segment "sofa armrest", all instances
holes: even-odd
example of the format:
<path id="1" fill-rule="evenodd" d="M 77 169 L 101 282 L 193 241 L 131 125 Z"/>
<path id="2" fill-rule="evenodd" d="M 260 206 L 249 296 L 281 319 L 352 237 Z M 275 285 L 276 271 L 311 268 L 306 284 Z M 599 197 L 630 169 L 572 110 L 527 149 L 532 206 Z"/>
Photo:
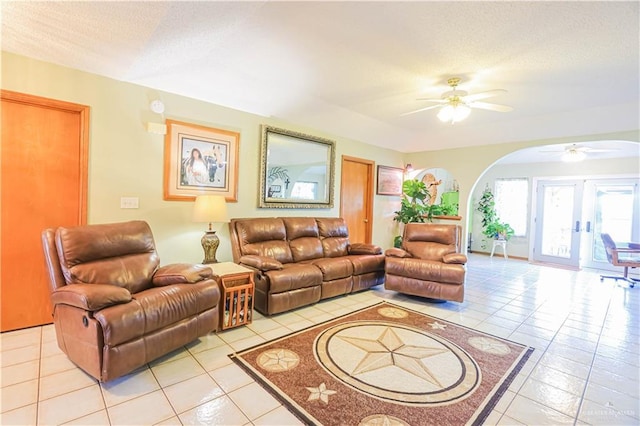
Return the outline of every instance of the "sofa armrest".
<path id="1" fill-rule="evenodd" d="M 201 265 L 182 263 L 176 263 L 160 267 L 153 276 L 152 283 L 156 286 L 164 286 L 173 284 L 190 283 L 195 283 L 213 277 L 213 273 L 210 267 Z"/>
<path id="2" fill-rule="evenodd" d="M 355 243 L 350 245 L 348 250 L 349 254 L 356 255 L 375 255 L 382 254 L 382 248 L 376 245 L 371 244 L 359 243 Z"/>
<path id="3" fill-rule="evenodd" d="M 240 263 L 262 271 L 277 270 L 283 269 L 282 263 L 272 258 L 263 256 L 253 255 L 247 255 L 240 257 L 239 262 Z"/>
<path id="4" fill-rule="evenodd" d="M 443 256 L 443 262 L 449 264 L 465 264 L 467 263 L 467 259 L 466 255 L 459 253 L 451 253 Z"/>
<path id="5" fill-rule="evenodd" d="M 397 248 L 390 248 L 385 251 L 385 256 L 391 257 L 404 258 L 408 258 L 413 257 L 409 253 L 401 249 Z"/>
<path id="6" fill-rule="evenodd" d="M 131 294 L 127 289 L 113 285 L 107 284 L 70 284 L 61 287 L 51 293 L 51 301 L 54 306 L 58 304 L 63 304 L 72 306 L 89 311 L 97 311 L 109 306 L 130 302 L 132 298 Z"/>

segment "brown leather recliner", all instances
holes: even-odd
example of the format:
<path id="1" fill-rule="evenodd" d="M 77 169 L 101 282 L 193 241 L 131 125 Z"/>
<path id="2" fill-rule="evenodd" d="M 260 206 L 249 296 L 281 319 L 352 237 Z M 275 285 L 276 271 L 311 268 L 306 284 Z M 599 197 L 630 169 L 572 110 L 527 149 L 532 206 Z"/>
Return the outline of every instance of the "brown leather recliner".
<path id="1" fill-rule="evenodd" d="M 394 248 L 385 251 L 385 288 L 403 293 L 435 299 L 462 302 L 464 297 L 464 287 L 467 257 L 461 253 L 461 226 L 453 225 L 422 223 L 410 223 L 405 225 L 402 241 L 402 249 Z"/>
<path id="2" fill-rule="evenodd" d="M 219 321 L 218 306 L 221 293 L 210 268 L 197 265 L 175 264 L 160 267 L 153 237 L 148 224 L 142 221 L 50 229 L 43 231 L 42 240 L 46 264 L 49 273 L 54 323 L 58 345 L 76 365 L 100 381 L 107 381 L 123 375 L 216 329 Z"/>

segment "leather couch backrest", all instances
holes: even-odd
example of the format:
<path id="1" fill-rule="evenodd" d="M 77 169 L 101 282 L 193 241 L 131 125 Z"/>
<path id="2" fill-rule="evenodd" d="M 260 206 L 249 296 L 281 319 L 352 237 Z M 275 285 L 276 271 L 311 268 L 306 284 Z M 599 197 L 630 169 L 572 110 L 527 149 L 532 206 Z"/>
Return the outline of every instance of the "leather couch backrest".
<path id="1" fill-rule="evenodd" d="M 283 218 L 290 247 L 294 262 L 298 262 L 302 261 L 315 259 L 323 257 L 323 248 L 321 242 L 317 223 L 314 218 Z"/>
<path id="2" fill-rule="evenodd" d="M 242 255 L 258 255 L 274 258 L 282 263 L 300 262 L 325 257 L 335 257 L 348 255 L 349 240 L 346 222 L 341 218 L 285 217 L 281 218 L 241 218 L 232 219 L 229 225 L 234 261 L 237 262 Z"/>
<path id="3" fill-rule="evenodd" d="M 256 255 L 269 257 L 277 260 L 282 263 L 291 263 L 293 259 L 289 245 L 286 236 L 286 229 L 283 220 L 279 218 L 260 218 L 254 219 L 237 220 L 233 222 L 237 235 L 240 252 L 240 256 L 245 255 Z"/>
<path id="4" fill-rule="evenodd" d="M 59 227 L 56 232 L 56 246 L 63 275 L 67 284 L 79 283 L 92 284 L 111 284 L 126 288 L 133 294 L 150 287 L 153 275 L 159 266 L 159 258 L 156 251 L 154 239 L 148 224 L 143 221 L 131 221 L 122 223 L 91 225 L 75 227 Z"/>
<path id="5" fill-rule="evenodd" d="M 348 235 L 348 229 L 345 221 L 341 218 L 316 218 L 324 254 L 324 257 L 338 257 L 348 255 L 349 240 Z"/>
<path id="6" fill-rule="evenodd" d="M 414 257 L 429 260 L 441 260 L 445 254 L 460 252 L 460 228 L 456 225 L 431 224 L 417 223 L 410 223 L 405 225 L 402 248 L 408 252 Z"/>

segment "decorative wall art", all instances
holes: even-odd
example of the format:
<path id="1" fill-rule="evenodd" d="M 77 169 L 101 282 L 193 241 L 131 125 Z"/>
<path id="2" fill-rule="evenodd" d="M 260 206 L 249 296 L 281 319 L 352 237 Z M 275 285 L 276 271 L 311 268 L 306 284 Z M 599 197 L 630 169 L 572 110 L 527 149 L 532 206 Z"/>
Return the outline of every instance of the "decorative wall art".
<path id="1" fill-rule="evenodd" d="M 164 200 L 172 200 L 193 201 L 197 195 L 223 195 L 227 202 L 237 202 L 238 161 L 239 143 L 240 133 L 166 119 L 167 133 L 165 137 L 164 158 Z"/>
<path id="2" fill-rule="evenodd" d="M 393 195 L 398 196 L 402 195 L 402 190 L 404 174 L 404 170 L 401 168 L 397 168 L 378 165 L 377 170 L 377 195 Z"/>

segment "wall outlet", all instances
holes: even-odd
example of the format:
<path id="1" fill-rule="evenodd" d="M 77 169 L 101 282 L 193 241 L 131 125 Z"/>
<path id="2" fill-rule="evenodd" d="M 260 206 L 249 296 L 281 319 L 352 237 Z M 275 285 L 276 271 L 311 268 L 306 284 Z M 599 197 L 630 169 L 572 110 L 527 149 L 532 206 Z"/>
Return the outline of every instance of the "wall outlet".
<path id="1" fill-rule="evenodd" d="M 137 197 L 121 197 L 120 204 L 120 208 L 123 209 L 135 209 L 139 208 L 139 198 Z"/>

